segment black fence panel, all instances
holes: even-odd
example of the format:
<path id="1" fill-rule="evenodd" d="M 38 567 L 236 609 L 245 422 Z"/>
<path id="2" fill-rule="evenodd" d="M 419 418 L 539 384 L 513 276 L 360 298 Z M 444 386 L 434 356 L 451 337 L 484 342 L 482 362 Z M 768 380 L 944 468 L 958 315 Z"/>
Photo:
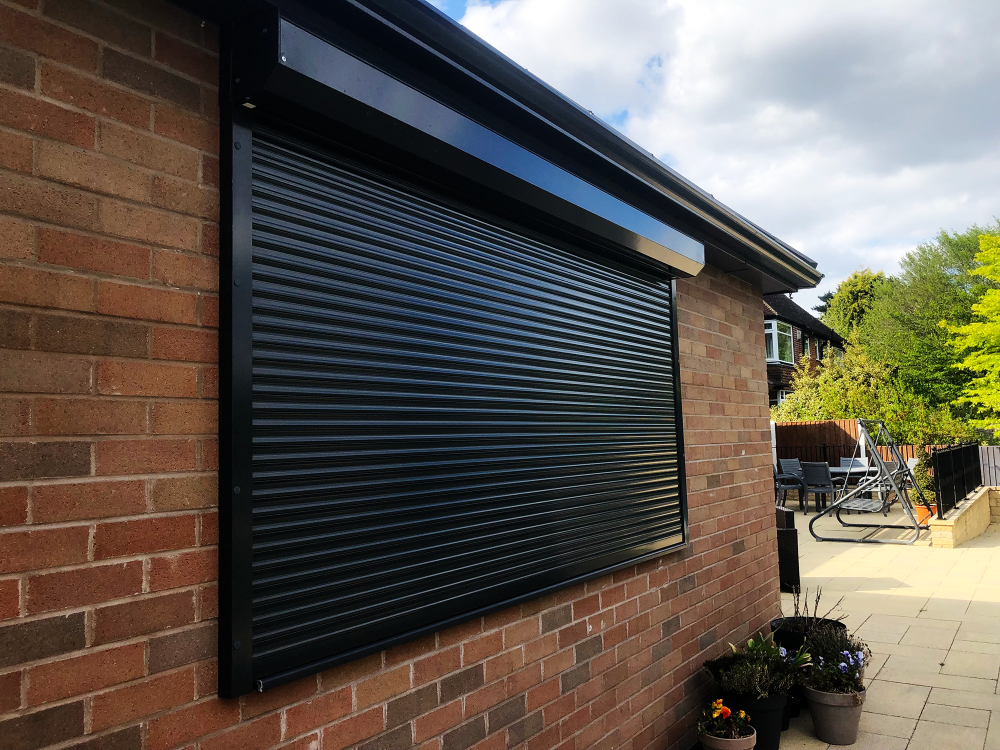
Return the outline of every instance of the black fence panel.
<path id="1" fill-rule="evenodd" d="M 975 444 L 963 444 L 934 449 L 932 455 L 938 518 L 943 518 L 946 513 L 954 508 L 972 492 L 983 483 L 983 470 L 981 464 L 981 448 Z"/>

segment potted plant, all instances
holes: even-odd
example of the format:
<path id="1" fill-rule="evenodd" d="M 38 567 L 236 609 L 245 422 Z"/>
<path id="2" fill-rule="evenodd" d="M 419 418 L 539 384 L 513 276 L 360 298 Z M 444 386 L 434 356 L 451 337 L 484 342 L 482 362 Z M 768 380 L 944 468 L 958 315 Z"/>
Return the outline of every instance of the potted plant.
<path id="1" fill-rule="evenodd" d="M 822 592 L 821 588 L 817 587 L 811 613 L 809 603 L 809 589 L 803 594 L 800 590 L 793 591 L 793 616 L 775 618 L 770 624 L 775 643 L 789 651 L 796 651 L 805 644 L 810 633 L 821 628 L 834 628 L 846 631 L 846 625 L 841 621 L 842 617 L 831 619 L 830 614 L 839 605 L 842 598 L 822 616 L 818 615 Z M 782 731 L 789 729 L 790 719 L 799 716 L 801 706 L 804 702 L 801 685 L 794 685 L 790 690 L 782 722 Z"/>
<path id="2" fill-rule="evenodd" d="M 933 463 L 931 455 L 926 446 L 922 446 L 919 455 L 918 460 L 913 469 L 913 474 L 916 486 L 920 492 L 915 494 L 924 500 L 926 504 L 915 504 L 918 523 L 922 525 L 926 524 L 932 519 L 936 517 L 937 511 L 935 489 L 935 483 L 932 475 L 933 469 Z"/>
<path id="3" fill-rule="evenodd" d="M 752 750 L 756 743 L 756 732 L 750 724 L 750 717 L 743 709 L 735 712 L 725 706 L 721 698 L 712 702 L 703 712 L 697 724 L 701 745 L 704 750 Z"/>
<path id="4" fill-rule="evenodd" d="M 866 692 L 863 683 L 864 670 L 871 657 L 871 652 L 865 643 L 855 636 L 840 630 L 827 629 L 810 635 L 809 648 L 815 651 L 814 660 L 805 678 L 804 692 L 813 720 L 816 736 L 823 742 L 836 745 L 850 745 L 856 741 Z"/>
<path id="5" fill-rule="evenodd" d="M 777 750 L 780 743 L 782 716 L 789 689 L 796 683 L 803 668 L 811 662 L 803 647 L 792 653 L 774 643 L 773 634 L 767 636 L 759 635 L 755 638 L 751 638 L 742 647 L 732 646 L 732 653 L 705 663 L 705 669 L 711 674 L 720 690 L 726 706 L 735 711 L 743 711 L 751 717 L 750 724 L 756 730 L 756 750 Z"/>

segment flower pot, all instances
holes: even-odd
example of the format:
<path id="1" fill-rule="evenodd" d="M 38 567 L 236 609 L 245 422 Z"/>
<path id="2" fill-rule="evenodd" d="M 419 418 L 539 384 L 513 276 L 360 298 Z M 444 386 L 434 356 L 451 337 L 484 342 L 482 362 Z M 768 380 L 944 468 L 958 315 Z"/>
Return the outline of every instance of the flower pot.
<path id="1" fill-rule="evenodd" d="M 805 687 L 804 691 L 812 717 L 817 738 L 823 742 L 836 745 L 850 745 L 856 742 L 866 692 L 855 693 L 828 693 Z"/>
<path id="2" fill-rule="evenodd" d="M 703 750 L 754 750 L 757 738 L 756 732 L 748 737 L 733 739 L 728 739 L 715 737 L 708 735 L 700 735 L 699 737 Z"/>
<path id="3" fill-rule="evenodd" d="M 804 644 L 806 635 L 804 628 L 807 618 L 799 617 L 782 617 L 772 620 L 770 624 L 775 644 L 791 652 L 795 652 Z M 782 721 L 782 732 L 790 727 L 790 720 L 799 716 L 804 697 L 800 688 L 797 684 L 791 688 Z M 820 623 L 824 626 L 846 630 L 846 626 L 842 621 L 825 618 L 812 618 L 814 622 Z"/>
<path id="4" fill-rule="evenodd" d="M 927 524 L 931 520 L 937 517 L 937 505 L 932 503 L 929 506 L 929 512 L 927 507 L 922 505 L 916 505 L 915 507 L 918 523 L 921 525 Z"/>
<path id="5" fill-rule="evenodd" d="M 735 712 L 741 710 L 745 711 L 750 717 L 750 725 L 755 729 L 756 739 L 755 750 L 778 750 L 780 744 L 782 719 L 783 713 L 787 699 L 786 695 L 771 696 L 762 699 L 747 695 L 723 695 L 724 703 Z"/>

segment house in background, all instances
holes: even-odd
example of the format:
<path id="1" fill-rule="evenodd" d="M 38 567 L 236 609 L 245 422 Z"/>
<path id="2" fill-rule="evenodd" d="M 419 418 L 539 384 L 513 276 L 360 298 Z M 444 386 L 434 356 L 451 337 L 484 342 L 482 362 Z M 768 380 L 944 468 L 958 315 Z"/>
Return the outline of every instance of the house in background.
<path id="1" fill-rule="evenodd" d="M 792 382 L 795 369 L 804 357 L 817 366 L 827 354 L 827 347 L 832 346 L 835 351 L 843 351 L 844 340 L 841 336 L 783 293 L 764 294 L 764 322 L 769 402 L 771 406 L 781 403 L 792 389 Z"/>

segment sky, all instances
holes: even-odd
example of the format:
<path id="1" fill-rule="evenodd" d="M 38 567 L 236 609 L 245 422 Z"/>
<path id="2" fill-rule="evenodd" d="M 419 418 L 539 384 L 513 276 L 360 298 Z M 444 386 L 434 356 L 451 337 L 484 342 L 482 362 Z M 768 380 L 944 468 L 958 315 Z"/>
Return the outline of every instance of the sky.
<path id="1" fill-rule="evenodd" d="M 1000 0 L 620 0 L 432 0 L 436 6 L 528 70 L 616 128 L 727 205 L 816 260 L 825 277 L 817 288 L 793 296 L 807 309 L 859 266 L 894 273 L 903 254 L 945 230 L 959 231 L 1000 218 Z"/>

